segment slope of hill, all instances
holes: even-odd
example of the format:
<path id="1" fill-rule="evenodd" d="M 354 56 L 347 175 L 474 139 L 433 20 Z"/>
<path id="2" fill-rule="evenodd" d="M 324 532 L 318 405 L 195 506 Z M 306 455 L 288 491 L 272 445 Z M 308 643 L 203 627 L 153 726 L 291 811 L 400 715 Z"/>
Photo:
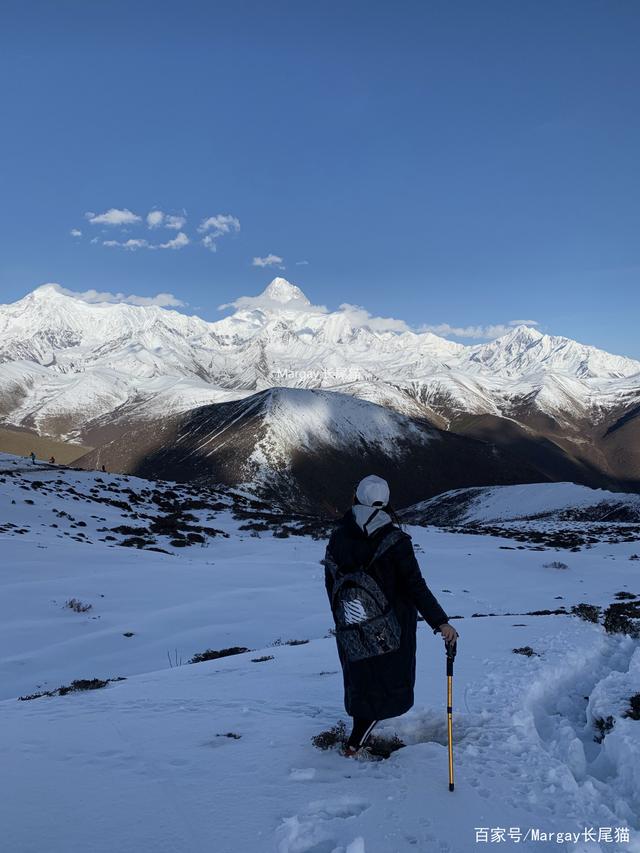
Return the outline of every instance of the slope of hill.
<path id="1" fill-rule="evenodd" d="M 559 483 L 504 486 L 498 488 L 488 487 L 453 490 L 406 508 L 402 513 L 407 522 L 415 524 L 455 525 L 533 522 L 538 526 L 542 523 L 571 522 L 578 521 L 588 523 L 625 523 L 640 524 L 640 496 L 623 494 L 580 486 L 573 483 Z"/>
<path id="2" fill-rule="evenodd" d="M 7 453 L 27 457 L 33 451 L 40 460 L 47 460 L 52 456 L 59 462 L 63 464 L 69 464 L 89 452 L 92 448 L 86 446 L 58 441 L 49 438 L 27 430 L 15 430 L 0 428 L 0 453 Z"/>
<path id="3" fill-rule="evenodd" d="M 640 539 L 640 496 L 587 488 L 570 483 L 549 483 L 489 488 L 478 488 L 454 490 L 407 508 L 402 513 L 404 520 L 410 524 L 432 525 L 467 534 L 479 533 L 512 540 L 511 550 L 527 547 L 568 549 L 574 552 L 603 542 L 618 543 L 622 542 L 637 543 Z M 549 566 L 566 569 L 566 564 L 552 562 Z"/>
<path id="4" fill-rule="evenodd" d="M 621 605 L 638 612 L 637 543 L 604 541 L 576 551 L 527 545 L 514 551 L 505 538 L 411 527 L 417 558 L 430 585 L 461 632 L 455 667 L 453 717 L 456 792 L 448 792 L 443 648 L 428 627 L 419 624 L 416 705 L 403 717 L 381 723 L 377 732 L 406 744 L 384 762 L 347 761 L 336 748 L 316 749 L 310 740 L 344 720 L 341 676 L 320 563 L 325 541 L 248 528 L 246 512 L 258 522 L 266 510 L 233 492 L 46 466 L 0 455 L 0 496 L 4 510 L 0 583 L 0 755 L 0 817 L 3 849 L 13 851 L 183 853 L 379 853 L 439 850 L 460 853 L 482 843 L 483 831 L 505 826 L 525 851 L 579 848 L 586 827 L 612 828 L 600 849 L 624 853 L 639 844 L 640 730 L 632 699 L 640 693 L 640 653 L 637 636 L 619 632 L 605 616 Z M 487 519 L 524 517 L 540 509 L 558 512 L 591 501 L 583 489 L 562 485 L 491 491 Z M 171 544 L 177 533 L 186 540 L 196 527 L 206 528 L 190 546 Z M 594 623 L 570 614 L 574 604 L 596 617 Z M 82 679 L 95 689 L 57 693 Z M 139 548 L 125 542 L 135 536 L 156 540 Z M 531 828 L 555 834 L 532 839 Z M 190 665 L 201 652 L 211 660 Z"/>
<path id="5" fill-rule="evenodd" d="M 425 422 L 346 394 L 317 390 L 279 388 L 263 391 L 242 400 L 203 407 L 180 416 L 138 425 L 124 422 L 119 425 L 117 438 L 103 444 L 77 462 L 81 466 L 94 468 L 106 463 L 107 469 L 125 471 L 147 477 L 162 477 L 181 481 L 200 480 L 244 487 L 267 499 L 283 502 L 290 506 L 333 513 L 348 505 L 355 483 L 373 470 L 388 479 L 399 506 L 439 492 L 450 484 L 463 485 L 527 482 L 548 479 L 536 469 L 488 444 L 435 429 Z"/>

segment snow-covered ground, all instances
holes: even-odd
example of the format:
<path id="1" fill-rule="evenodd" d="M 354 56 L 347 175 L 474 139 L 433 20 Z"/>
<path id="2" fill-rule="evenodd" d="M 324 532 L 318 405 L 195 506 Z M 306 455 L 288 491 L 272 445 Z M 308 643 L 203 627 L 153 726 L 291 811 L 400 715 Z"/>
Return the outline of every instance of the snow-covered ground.
<path id="1" fill-rule="evenodd" d="M 356 762 L 313 748 L 310 738 L 345 718 L 335 641 L 326 635 L 332 622 L 323 585 L 323 540 L 247 530 L 229 498 L 211 493 L 176 535 L 152 531 L 153 519 L 170 516 L 167 506 L 196 500 L 190 489 L 122 477 L 34 466 L 7 455 L 0 457 L 0 698 L 0 849 L 9 853 L 138 853 L 404 853 L 412 851 L 463 853 L 496 844 L 535 850 L 640 852 L 640 721 L 625 716 L 631 696 L 640 692 L 640 641 L 569 615 L 525 615 L 585 603 L 607 607 L 619 592 L 640 593 L 640 545 L 630 542 L 597 544 L 577 552 L 512 548 L 511 540 L 410 527 L 424 575 L 461 633 L 454 682 L 455 793 L 448 792 L 443 641 L 419 624 L 416 705 L 405 717 L 384 722 L 382 732 L 399 735 L 407 745 L 385 762 Z M 18 701 L 16 697 L 83 679 L 126 677 L 95 691 Z M 198 652 L 235 646 L 249 648 L 248 652 L 193 665 L 186 662 Z M 580 839 L 536 840 L 533 833 L 581 833 Z M 612 717 L 613 726 L 601 739 L 596 721 Z M 81 613 L 64 606 L 72 598 L 92 608 Z M 143 548 L 122 547 L 133 536 Z M 529 645 L 531 657 L 512 651 Z M 191 533 L 193 545 L 177 544 Z"/>
<path id="2" fill-rule="evenodd" d="M 535 521 L 539 530 L 559 529 L 566 522 L 574 522 L 581 519 L 593 523 L 620 521 L 626 518 L 627 522 L 640 522 L 640 495 L 613 492 L 603 489 L 596 489 L 567 482 L 550 482 L 533 484 L 489 487 L 473 487 L 453 490 L 418 503 L 403 511 L 403 515 L 411 522 L 431 522 L 445 525 L 486 525 Z"/>

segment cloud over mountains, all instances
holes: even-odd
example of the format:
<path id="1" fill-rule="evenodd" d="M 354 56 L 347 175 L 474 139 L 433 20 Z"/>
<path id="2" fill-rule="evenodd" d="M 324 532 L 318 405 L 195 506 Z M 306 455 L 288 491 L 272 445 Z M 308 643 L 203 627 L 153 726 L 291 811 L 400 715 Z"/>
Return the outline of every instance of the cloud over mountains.
<path id="1" fill-rule="evenodd" d="M 93 236 L 90 240 L 91 245 L 100 245 L 107 248 L 123 249 L 127 251 L 150 250 L 179 250 L 185 248 L 194 242 L 184 230 L 187 224 L 187 216 L 185 211 L 178 213 L 168 213 L 156 207 L 143 216 L 126 208 L 118 208 L 112 207 L 102 213 L 87 212 L 83 215 L 91 226 L 97 226 L 102 229 L 103 237 Z M 240 232 L 240 220 L 231 214 L 216 214 L 202 218 L 197 230 L 200 237 L 198 243 L 213 252 L 217 251 L 218 241 L 223 237 Z M 179 232 L 175 237 L 159 242 L 153 242 L 145 236 L 131 236 L 131 228 L 155 231 L 167 229 Z M 79 239 L 83 237 L 83 232 L 75 226 L 69 232 L 72 237 Z M 117 237 L 107 236 L 106 231 L 117 231 Z"/>

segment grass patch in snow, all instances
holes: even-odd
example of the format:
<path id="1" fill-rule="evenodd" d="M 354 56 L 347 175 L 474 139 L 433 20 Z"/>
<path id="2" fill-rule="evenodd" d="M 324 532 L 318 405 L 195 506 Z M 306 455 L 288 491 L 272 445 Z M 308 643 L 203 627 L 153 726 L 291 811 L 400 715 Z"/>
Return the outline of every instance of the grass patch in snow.
<path id="1" fill-rule="evenodd" d="M 613 729 L 615 722 L 614 717 L 610 715 L 605 718 L 594 718 L 594 724 L 599 733 L 594 736 L 594 741 L 598 743 L 602 743 L 607 733 Z"/>
<path id="2" fill-rule="evenodd" d="M 595 605 L 586 603 L 581 603 L 571 608 L 571 612 L 575 615 L 584 620 L 593 623 L 599 623 L 601 608 Z"/>
<path id="3" fill-rule="evenodd" d="M 341 720 L 334 726 L 329 729 L 319 733 L 311 738 L 312 745 L 318 749 L 323 750 L 327 750 L 342 747 L 346 742 L 348 736 L 345 722 Z"/>
<path id="4" fill-rule="evenodd" d="M 640 600 L 632 601 L 618 601 L 613 603 L 606 609 L 603 622 L 604 627 L 607 633 L 618 633 L 627 634 L 635 638 L 640 638 Z"/>
<path id="5" fill-rule="evenodd" d="M 77 613 L 83 613 L 87 612 L 92 609 L 92 604 L 85 604 L 79 600 L 75 598 L 71 598 L 65 603 L 64 607 L 72 610 Z"/>
<path id="6" fill-rule="evenodd" d="M 219 650 L 208 649 L 201 653 L 195 654 L 188 663 L 193 664 L 199 663 L 248 652 L 251 649 L 244 647 L 231 647 Z"/>
<path id="7" fill-rule="evenodd" d="M 348 738 L 346 723 L 341 720 L 335 725 L 311 738 L 312 745 L 318 749 L 325 751 L 333 749 L 343 749 L 346 745 Z M 387 758 L 394 752 L 405 747 L 405 743 L 395 734 L 390 736 L 373 734 L 369 739 L 365 748 L 366 753 L 378 758 Z"/>
<path id="8" fill-rule="evenodd" d="M 93 679 L 83 679 L 75 680 L 69 685 L 64 685 L 54 690 L 37 692 L 32 694 L 18 697 L 20 701 L 29 701 L 37 698 L 59 696 L 63 696 L 69 693 L 80 692 L 99 689 L 104 687 L 111 682 L 123 681 L 126 678 L 120 676 L 104 680 L 95 678 Z"/>
<path id="9" fill-rule="evenodd" d="M 367 748 L 372 755 L 384 758 L 388 758 L 392 753 L 405 747 L 406 745 L 397 735 L 387 736 L 374 734 L 370 737 Z"/>
<path id="10" fill-rule="evenodd" d="M 142 537 L 138 536 L 130 536 L 123 540 L 119 544 L 123 547 L 129 547 L 141 549 L 154 544 L 154 540 L 150 539 L 146 539 Z"/>
<path id="11" fill-rule="evenodd" d="M 640 720 L 640 693 L 631 696 L 629 702 L 631 707 L 625 712 L 624 717 L 636 720 Z"/>
<path id="12" fill-rule="evenodd" d="M 527 657 L 540 656 L 539 653 L 535 652 L 532 647 L 528 646 L 522 646 L 524 647 L 513 648 L 513 653 L 519 654 Z"/>

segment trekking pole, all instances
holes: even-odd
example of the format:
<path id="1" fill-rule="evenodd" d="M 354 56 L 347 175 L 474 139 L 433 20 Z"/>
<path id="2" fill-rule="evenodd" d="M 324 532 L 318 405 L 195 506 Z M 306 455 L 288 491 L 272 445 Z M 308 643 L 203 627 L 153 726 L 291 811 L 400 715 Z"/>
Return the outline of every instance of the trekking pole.
<path id="1" fill-rule="evenodd" d="M 456 652 L 456 642 L 451 643 L 446 642 L 446 660 L 447 688 L 447 707 L 448 729 L 448 751 L 449 773 L 449 791 L 454 791 L 453 758 L 452 727 L 452 698 L 453 676 L 453 664 Z"/>

